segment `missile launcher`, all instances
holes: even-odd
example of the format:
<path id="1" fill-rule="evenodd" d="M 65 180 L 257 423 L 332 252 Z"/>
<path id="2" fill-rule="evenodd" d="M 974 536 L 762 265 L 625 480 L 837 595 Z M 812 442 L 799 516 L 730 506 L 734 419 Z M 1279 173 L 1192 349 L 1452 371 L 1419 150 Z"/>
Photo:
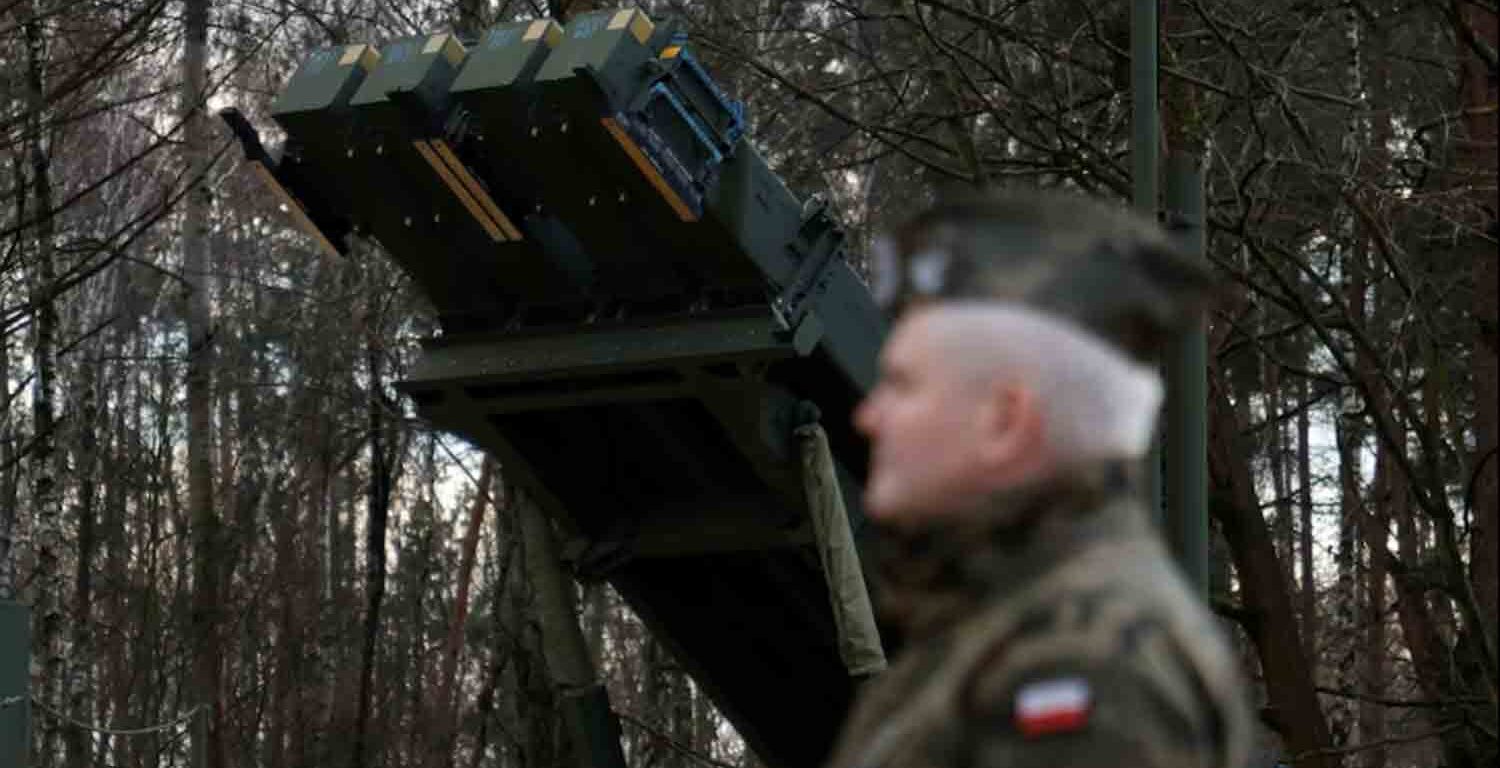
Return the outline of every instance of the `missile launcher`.
<path id="1" fill-rule="evenodd" d="M 885 322 L 846 259 L 844 232 L 825 204 L 797 200 L 748 137 L 745 110 L 720 89 L 680 30 L 630 9 L 581 14 L 564 27 L 546 19 L 499 24 L 467 42 L 446 33 L 312 51 L 275 102 L 271 117 L 287 133 L 284 146 L 267 150 L 243 115 L 224 115 L 269 188 L 318 247 L 329 254 L 348 254 L 348 237 L 370 237 L 411 276 L 436 310 L 442 333 L 430 341 L 403 388 L 426 419 L 494 454 L 565 534 L 567 556 L 580 578 L 610 580 L 770 765 L 811 767 L 823 762 L 855 688 L 839 657 L 837 627 L 813 543 L 794 428 L 820 412 L 856 539 L 865 525 L 859 502 L 867 449 L 848 421 L 853 406 L 872 383 Z"/>

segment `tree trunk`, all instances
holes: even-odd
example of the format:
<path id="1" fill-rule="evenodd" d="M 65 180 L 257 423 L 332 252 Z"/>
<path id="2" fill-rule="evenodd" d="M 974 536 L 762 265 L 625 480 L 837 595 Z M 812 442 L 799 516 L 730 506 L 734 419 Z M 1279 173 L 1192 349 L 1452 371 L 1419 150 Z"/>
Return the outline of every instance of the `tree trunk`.
<path id="1" fill-rule="evenodd" d="M 483 32 L 488 22 L 488 15 L 487 10 L 489 3 L 484 0 L 455 0 L 455 18 L 453 26 L 454 32 L 462 39 L 476 40 Z"/>
<path id="2" fill-rule="evenodd" d="M 34 509 L 35 591 L 33 615 L 39 629 L 34 634 L 43 673 L 41 685 L 36 687 L 46 705 L 60 711 L 66 709 L 62 684 L 68 674 L 62 639 L 65 598 L 60 558 L 63 550 L 62 491 L 57 482 L 66 465 L 57 449 L 57 429 L 54 399 L 57 373 L 56 346 L 59 321 L 56 303 L 56 237 L 50 149 L 46 140 L 45 102 L 47 42 L 42 19 L 30 0 L 20 3 L 26 46 L 26 88 L 25 149 L 30 165 L 30 180 L 36 211 L 36 250 L 30 300 L 34 310 L 32 415 L 33 435 L 29 458 L 32 480 L 32 504 Z M 49 768 L 57 752 L 57 740 L 64 731 L 51 719 L 43 720 L 38 740 L 42 768 Z M 76 733 L 68 732 L 68 753 L 77 754 Z"/>
<path id="3" fill-rule="evenodd" d="M 1285 740 L 1287 756 L 1298 768 L 1333 768 L 1338 762 L 1319 753 L 1332 744 L 1315 689 L 1314 673 L 1303 651 L 1282 567 L 1277 558 L 1274 543 L 1257 499 L 1247 452 L 1235 444 L 1245 425 L 1238 421 L 1223 378 L 1215 369 L 1211 381 L 1210 468 L 1215 498 L 1210 511 L 1219 519 L 1240 579 L 1245 619 L 1243 624 L 1258 652 L 1270 702 L 1268 719 Z"/>
<path id="4" fill-rule="evenodd" d="M 202 724 L 194 735 L 194 763 L 201 768 L 219 768 L 227 763 L 223 734 L 223 699 L 221 689 L 220 609 L 221 605 L 220 521 L 214 502 L 212 406 L 213 343 L 210 314 L 207 245 L 211 194 L 204 181 L 208 167 L 208 130 L 205 113 L 209 0 L 185 0 L 183 78 L 180 109 L 184 121 L 183 152 L 190 191 L 186 194 L 182 236 L 185 323 L 187 340 L 186 366 L 188 506 L 193 543 L 193 588 L 192 633 L 194 650 L 192 699 L 199 703 Z"/>
<path id="5" fill-rule="evenodd" d="M 1494 395 L 1500 388 L 1500 317 L 1496 288 L 1500 278 L 1495 240 L 1500 234 L 1497 224 L 1495 190 L 1497 171 L 1497 91 L 1500 87 L 1495 64 L 1483 61 L 1477 49 L 1484 45 L 1492 58 L 1500 47 L 1497 37 L 1497 13 L 1492 3 L 1488 9 L 1479 3 L 1455 1 L 1455 37 L 1459 42 L 1459 82 L 1462 135 L 1456 151 L 1457 180 L 1466 191 L 1458 245 L 1469 256 L 1474 281 L 1473 302 L 1473 372 L 1476 397 L 1475 444 L 1467 495 L 1472 511 L 1470 578 L 1481 618 L 1475 645 L 1490 658 L 1489 670 L 1500 668 L 1496 662 L 1497 592 L 1500 588 L 1500 496 L 1500 405 Z M 1500 682 L 1492 675 L 1489 681 L 1489 696 L 1493 708 Z"/>
<path id="6" fill-rule="evenodd" d="M 513 621 L 508 621 L 513 603 L 510 599 L 513 588 L 522 580 L 516 577 L 519 569 L 513 567 L 513 554 L 517 551 L 511 526 L 513 505 L 508 498 L 507 503 L 495 505 L 492 534 L 493 548 L 490 561 L 494 571 L 494 580 L 489 608 L 493 639 L 489 651 L 490 658 L 486 678 L 477 702 L 478 730 L 471 768 L 480 768 L 486 754 L 492 728 L 497 720 L 502 720 L 507 709 L 504 701 L 497 701 L 503 694 L 501 687 L 507 663 L 514 656 L 510 652 L 516 632 Z"/>
<path id="7" fill-rule="evenodd" d="M 1335 429 L 1339 460 L 1340 518 L 1336 592 L 1334 598 L 1335 611 L 1330 629 L 1337 643 L 1334 659 L 1334 687 L 1344 691 L 1358 690 L 1359 606 L 1359 534 L 1369 519 L 1364 495 L 1362 457 L 1367 418 L 1383 406 L 1383 384 L 1368 374 L 1379 364 L 1366 353 L 1355 350 L 1353 365 L 1364 387 L 1357 415 L 1340 414 Z M 1353 321 L 1368 330 L 1367 294 L 1371 285 L 1369 261 L 1369 235 L 1364 224 L 1357 221 L 1352 213 L 1345 212 L 1348 241 L 1343 260 L 1344 290 L 1342 298 Z M 1364 55 L 1358 18 L 1351 13 L 1347 34 L 1351 49 L 1350 88 L 1357 98 L 1365 86 L 1363 65 L 1371 57 Z M 1351 739 L 1357 719 L 1349 700 L 1340 699 L 1330 705 L 1330 721 L 1335 745 L 1343 746 Z M 1363 146 L 1365 130 L 1360 121 L 1354 121 L 1351 144 Z"/>
<path id="8" fill-rule="evenodd" d="M 1309 405 L 1311 394 L 1306 377 L 1302 378 L 1299 385 L 1299 397 L 1301 404 L 1297 419 L 1297 462 L 1299 488 L 1298 499 L 1300 510 L 1299 547 L 1301 578 L 1300 593 L 1301 629 L 1305 655 L 1315 667 L 1317 662 L 1316 644 L 1318 635 L 1317 592 L 1313 553 L 1313 495 L 1312 491 Z"/>
<path id="9" fill-rule="evenodd" d="M 1472 736 L 1460 725 L 1474 715 L 1461 700 L 1469 688 L 1453 674 L 1456 666 L 1452 650 L 1438 630 L 1439 626 L 1452 627 L 1451 616 L 1445 618 L 1430 608 L 1429 591 L 1432 587 L 1431 581 L 1420 569 L 1411 566 L 1431 556 L 1428 548 L 1423 543 L 1429 536 L 1420 530 L 1408 499 L 1394 509 L 1399 559 L 1387 557 L 1386 569 L 1393 573 L 1397 599 L 1396 606 L 1403 641 L 1410 654 L 1419 687 L 1427 701 L 1445 702 L 1431 713 L 1436 728 L 1451 728 L 1443 740 L 1445 764 L 1455 768 L 1483 765 L 1474 759 Z M 1386 555 L 1386 550 L 1373 550 L 1371 554 Z"/>
<path id="10" fill-rule="evenodd" d="M 610 617 L 608 586 L 602 582 L 586 584 L 583 589 L 586 608 L 587 643 L 590 653 L 590 657 L 596 669 L 603 671 L 606 660 L 604 656 L 606 631 Z"/>
<path id="11" fill-rule="evenodd" d="M 514 548 L 504 559 L 509 566 L 504 573 L 503 601 L 497 598 L 497 606 L 501 611 L 496 622 L 503 630 L 510 671 L 504 698 L 499 706 L 503 716 L 519 733 L 514 738 L 519 765 L 562 765 L 554 737 L 558 699 L 548 678 L 544 659 L 545 631 L 540 625 L 535 606 L 537 589 L 532 580 L 532 555 L 529 551 L 526 527 L 522 520 L 522 501 L 514 489 L 507 494 L 508 503 L 496 511 L 497 538 Z"/>
<path id="12" fill-rule="evenodd" d="M 560 23 L 566 24 L 570 19 L 582 14 L 594 11 L 605 5 L 604 0 L 547 0 L 548 15 Z"/>
<path id="13" fill-rule="evenodd" d="M 641 703 L 646 716 L 646 722 L 652 730 L 641 733 L 637 742 L 640 750 L 637 759 L 643 768 L 678 768 L 676 755 L 658 734 L 671 736 L 671 714 L 673 710 L 673 697 L 672 682 L 668 671 L 670 660 L 660 642 L 648 634 L 642 641 L 639 652 L 642 662 L 641 689 Z"/>
<path id="14" fill-rule="evenodd" d="M 426 499 L 419 499 L 411 512 L 402 548 L 402 563 L 411 562 L 412 566 L 405 569 L 410 578 L 403 581 L 403 590 L 409 593 L 410 610 L 405 629 L 398 637 L 407 647 L 402 672 L 405 681 L 404 702 L 409 709 L 405 718 L 411 722 L 422 722 L 429 690 L 424 665 L 428 645 L 425 620 L 428 580 L 433 558 L 432 551 L 436 522 L 433 504 Z M 407 749 L 410 763 L 417 764 L 427 753 L 430 740 L 429 728 L 424 726 L 408 729 Z"/>
<path id="15" fill-rule="evenodd" d="M 14 432 L 11 418 L 0 419 L 0 600 L 14 600 L 18 595 L 17 571 L 15 558 L 19 519 L 17 512 L 20 478 Z M 4 383 L 0 396 L 4 398 L 0 406 L 0 413 L 9 414 L 13 402 L 9 383 L 12 379 L 9 334 L 0 334 L 0 382 Z M 25 164 L 19 154 L 12 159 L 11 177 L 16 180 L 14 216 L 17 222 L 25 220 L 26 208 Z M 18 229 L 10 246 L 18 252 L 25 246 L 25 234 Z"/>
<path id="16" fill-rule="evenodd" d="M 460 708 L 457 701 L 456 678 L 458 662 L 465 635 L 472 577 L 485 510 L 490 503 L 490 493 L 495 463 L 487 454 L 482 463 L 470 510 L 462 548 L 462 557 L 457 575 L 457 590 L 452 610 L 438 685 L 433 694 L 434 715 L 433 721 L 440 734 L 430 745 L 426 765 L 430 768 L 440 768 L 451 760 L 459 722 Z"/>
<path id="17" fill-rule="evenodd" d="M 290 746 L 296 718 L 296 666 L 300 657 L 301 630 L 297 615 L 300 601 L 297 586 L 302 580 L 297 563 L 295 529 L 301 508 L 297 493 L 286 493 L 280 504 L 271 503 L 278 513 L 269 515 L 272 553 L 271 579 L 275 585 L 273 602 L 276 625 L 276 638 L 271 654 L 269 717 L 266 739 L 268 750 L 266 761 L 268 768 L 288 768 L 293 765 Z"/>
<path id="18" fill-rule="evenodd" d="M 1265 389 L 1266 449 L 1272 482 L 1275 509 L 1274 528 L 1278 558 L 1282 563 L 1288 591 L 1294 586 L 1293 567 L 1295 561 L 1295 530 L 1293 522 L 1293 502 L 1287 463 L 1283 401 L 1280 366 L 1267 355 L 1262 355 L 1263 378 Z"/>
<path id="19" fill-rule="evenodd" d="M 1361 479 L 1361 455 L 1363 431 L 1357 421 L 1340 415 L 1334 430 L 1339 459 L 1338 466 L 1340 511 L 1338 548 L 1335 556 L 1337 577 L 1332 599 L 1333 609 L 1331 618 L 1325 629 L 1331 651 L 1331 674 L 1333 687 L 1345 691 L 1356 690 L 1355 645 L 1359 588 L 1358 580 L 1359 530 L 1364 517 L 1364 504 Z M 1329 703 L 1329 719 L 1335 745 L 1342 746 L 1348 741 L 1355 717 L 1349 700 L 1340 699 Z"/>
<path id="20" fill-rule="evenodd" d="M 104 559 L 104 580 L 113 586 L 104 601 L 105 619 L 118 628 L 130 626 L 134 619 L 131 609 L 132 587 L 127 548 L 129 540 L 126 509 L 132 484 L 126 477 L 113 476 L 107 479 L 101 518 Z M 116 375 L 105 378 L 112 383 L 112 399 L 115 404 L 110 418 L 112 438 L 104 453 L 110 466 L 131 469 L 127 477 L 134 476 L 145 463 L 141 458 L 138 400 L 132 400 L 131 384 L 134 377 Z M 132 688 L 129 677 L 135 670 L 130 658 L 131 647 L 127 632 L 119 631 L 110 634 L 104 654 L 101 676 L 107 680 L 110 708 L 115 714 L 130 711 Z M 128 338 L 121 324 L 117 323 L 108 333 L 109 347 L 137 357 L 141 341 L 140 333 Z M 131 765 L 129 737 L 111 736 L 105 750 L 117 765 Z M 128 287 L 128 273 L 118 266 L 113 272 L 116 295 L 124 294 Z M 117 299 L 114 306 L 123 307 L 124 299 Z"/>
<path id="21" fill-rule="evenodd" d="M 1362 611 L 1363 636 L 1361 684 L 1357 690 L 1369 697 L 1361 702 L 1359 713 L 1360 743 L 1373 746 L 1386 738 L 1386 708 L 1374 700 L 1384 697 L 1386 685 L 1386 627 L 1385 614 L 1387 561 L 1373 550 L 1386 547 L 1389 536 L 1389 520 L 1406 495 L 1406 488 L 1393 461 L 1383 447 L 1377 450 L 1376 482 L 1377 496 L 1368 513 L 1364 535 L 1365 543 L 1369 553 L 1365 578 Z M 1372 746 L 1363 753 L 1362 768 L 1384 768 L 1387 756 L 1384 747 Z"/>
<path id="22" fill-rule="evenodd" d="M 96 358 L 84 360 L 80 366 L 78 391 L 79 411 L 76 424 L 78 445 L 76 468 L 73 474 L 77 481 L 75 512 L 77 535 L 75 570 L 75 590 L 72 614 L 73 626 L 70 652 L 73 658 L 68 677 L 70 711 L 82 717 L 88 718 L 95 695 L 94 671 L 98 662 L 94 641 L 97 628 L 93 620 L 94 585 L 93 572 L 96 548 L 96 512 L 99 386 L 98 368 L 103 362 Z M 93 739 L 80 728 L 68 728 L 65 737 L 69 765 L 73 768 L 89 768 L 93 758 Z"/>
<path id="23" fill-rule="evenodd" d="M 381 608 L 385 593 L 386 571 L 386 533 L 392 487 L 391 457 L 385 441 L 386 435 L 385 413 L 388 407 L 381 363 L 381 352 L 374 336 L 379 325 L 372 311 L 368 318 L 366 359 L 369 376 L 367 414 L 369 453 L 369 471 L 367 495 L 366 594 L 367 601 L 364 624 L 354 741 L 350 762 L 351 768 L 363 768 L 369 748 L 368 720 L 369 721 Z"/>

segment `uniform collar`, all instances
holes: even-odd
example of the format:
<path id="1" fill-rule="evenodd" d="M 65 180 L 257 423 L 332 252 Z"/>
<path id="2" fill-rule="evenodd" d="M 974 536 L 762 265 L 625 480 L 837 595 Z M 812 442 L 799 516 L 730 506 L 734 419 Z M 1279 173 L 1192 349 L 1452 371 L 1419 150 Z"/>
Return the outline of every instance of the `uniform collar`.
<path id="1" fill-rule="evenodd" d="M 1082 556 L 1091 543 L 1148 531 L 1141 502 L 1140 461 L 1103 462 L 1075 468 L 1056 476 L 991 495 L 970 511 L 914 528 L 882 530 L 877 549 L 878 594 L 882 618 L 896 626 L 908 641 L 935 633 L 975 607 L 978 603 L 1023 590 L 1027 585 L 1067 560 Z"/>

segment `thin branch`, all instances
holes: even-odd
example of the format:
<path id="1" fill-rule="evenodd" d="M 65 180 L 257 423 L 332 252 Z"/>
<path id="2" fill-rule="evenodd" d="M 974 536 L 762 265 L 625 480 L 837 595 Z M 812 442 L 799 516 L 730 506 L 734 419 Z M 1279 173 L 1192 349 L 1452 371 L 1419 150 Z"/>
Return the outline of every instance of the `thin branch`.
<path id="1" fill-rule="evenodd" d="M 1314 756 L 1330 756 L 1351 754 L 1392 745 L 1416 742 L 1439 738 L 1450 731 L 1463 727 L 1464 723 L 1451 723 L 1442 727 L 1421 733 L 1392 737 L 1340 747 L 1332 747 L 1305 751 L 1292 756 L 1291 762 L 1295 764 L 1306 758 Z"/>
<path id="2" fill-rule="evenodd" d="M 1370 703 L 1392 708 L 1406 708 L 1439 709 L 1456 705 L 1483 704 L 1485 700 L 1479 697 L 1462 697 L 1433 700 L 1419 700 L 1388 698 L 1369 694 L 1347 691 L 1326 686 L 1318 686 L 1316 689 L 1318 693 L 1340 698 Z"/>
<path id="3" fill-rule="evenodd" d="M 715 768 L 739 768 L 739 766 L 706 755 L 682 743 L 663 731 L 650 725 L 628 713 L 616 710 L 615 714 L 620 720 L 640 729 L 666 745 L 674 751 L 684 756 Z"/>

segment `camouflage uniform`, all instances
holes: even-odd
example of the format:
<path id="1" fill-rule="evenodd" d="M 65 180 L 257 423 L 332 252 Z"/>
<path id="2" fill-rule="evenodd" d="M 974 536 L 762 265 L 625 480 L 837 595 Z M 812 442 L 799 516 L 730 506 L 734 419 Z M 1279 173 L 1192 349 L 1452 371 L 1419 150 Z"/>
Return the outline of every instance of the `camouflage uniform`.
<path id="1" fill-rule="evenodd" d="M 891 667 L 863 690 L 831 759 L 830 768 L 942 767 L 1047 768 L 1241 768 L 1250 741 L 1249 717 L 1234 655 L 1216 622 L 1176 569 L 1146 514 L 1135 460 L 1072 468 L 1059 477 L 997 494 L 973 513 L 883 536 L 877 570 L 881 612 L 905 643 Z M 1075 321 L 1140 359 L 1150 359 L 1167 333 L 1200 313 L 1210 284 L 1204 271 L 1177 255 L 1159 230 L 1115 209 L 1078 199 L 1035 197 L 1029 200 L 976 198 L 940 206 L 901 231 L 877 268 L 877 289 L 888 300 L 963 298 L 1015 301 Z"/>

